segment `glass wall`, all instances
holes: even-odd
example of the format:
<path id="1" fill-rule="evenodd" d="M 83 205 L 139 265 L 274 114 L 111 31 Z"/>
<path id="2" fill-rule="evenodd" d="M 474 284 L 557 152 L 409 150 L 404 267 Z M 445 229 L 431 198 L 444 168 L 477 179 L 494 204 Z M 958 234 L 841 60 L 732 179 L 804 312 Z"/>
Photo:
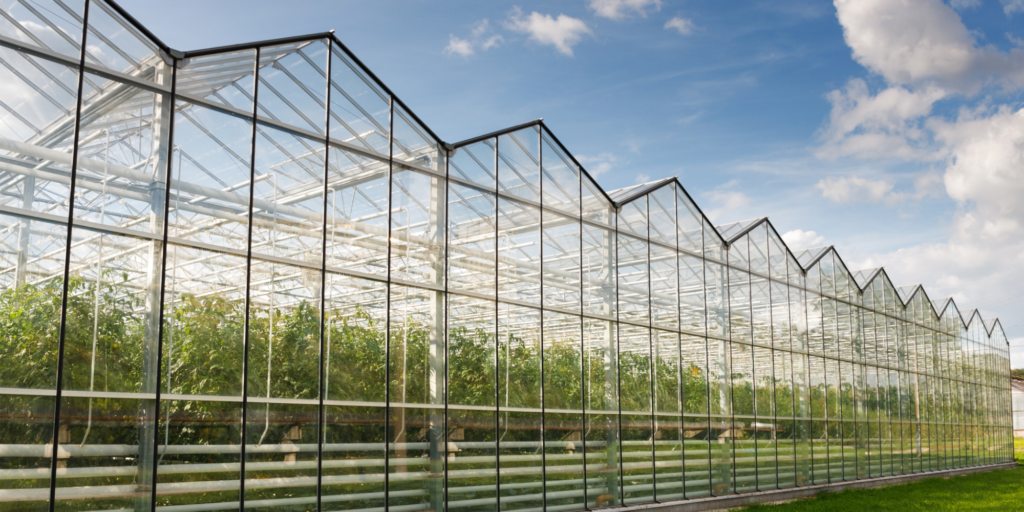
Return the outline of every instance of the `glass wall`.
<path id="1" fill-rule="evenodd" d="M 896 288 L 883 270 L 851 271 L 831 247 L 793 253 L 766 219 L 713 227 L 674 179 L 605 193 L 541 121 L 456 144 L 444 144 L 332 36 L 184 53 L 168 50 L 106 0 L 43 0 L 0 4 L 0 70 L 10 93 L 0 100 L 0 508 L 6 510 L 133 510 L 566 511 L 710 496 L 1012 461 L 1008 345 L 999 323 L 928 297 L 921 286 Z"/>

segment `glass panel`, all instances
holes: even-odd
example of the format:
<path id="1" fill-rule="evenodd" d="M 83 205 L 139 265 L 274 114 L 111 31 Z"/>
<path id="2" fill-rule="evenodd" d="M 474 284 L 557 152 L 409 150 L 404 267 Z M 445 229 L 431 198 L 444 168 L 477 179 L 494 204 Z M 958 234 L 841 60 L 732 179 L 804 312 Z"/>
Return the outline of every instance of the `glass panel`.
<path id="1" fill-rule="evenodd" d="M 680 249 L 689 250 L 700 254 L 703 251 L 702 216 L 699 211 L 682 189 L 676 188 L 677 212 L 677 238 Z"/>
<path id="2" fill-rule="evenodd" d="M 524 204 L 498 197 L 498 297 L 540 304 L 540 210 Z"/>
<path id="3" fill-rule="evenodd" d="M 683 455 L 681 448 L 684 440 L 681 429 L 682 415 L 682 391 L 680 367 L 680 349 L 678 333 L 658 330 L 653 330 L 654 363 L 653 382 L 656 389 L 653 396 L 654 424 L 654 435 L 656 499 L 660 501 L 683 499 Z"/>
<path id="4" fill-rule="evenodd" d="M 391 219 L 392 226 L 391 245 L 392 277 L 408 281 L 443 286 L 444 282 L 444 268 L 445 187 L 444 178 L 417 171 L 401 170 L 393 175 L 393 193 Z"/>
<path id="5" fill-rule="evenodd" d="M 581 305 L 580 269 L 581 247 L 581 223 L 576 219 L 549 212 L 543 211 L 543 266 L 544 306 L 579 312 Z"/>
<path id="6" fill-rule="evenodd" d="M 543 449 L 543 416 L 541 410 L 541 310 L 504 304 L 498 304 L 498 449 L 500 469 L 500 504 L 502 510 L 533 509 L 543 506 L 543 474 L 542 457 L 539 452 Z"/>
<path id="7" fill-rule="evenodd" d="M 219 509 L 232 505 L 239 500 L 241 471 L 240 456 L 242 407 L 240 397 L 234 401 L 162 400 L 158 431 L 159 465 L 157 471 L 157 506 L 191 506 L 209 504 L 210 508 Z M 250 445 L 246 450 L 258 450 L 258 446 Z M 281 461 L 269 466 L 284 466 Z"/>
<path id="8" fill-rule="evenodd" d="M 647 201 L 648 197 L 644 196 L 624 205 L 622 205 L 618 213 L 618 227 L 620 231 L 638 236 L 645 239 L 648 239 Z"/>
<path id="9" fill-rule="evenodd" d="M 88 35 L 86 57 L 87 63 L 130 75 L 142 79 L 169 86 L 169 81 L 164 81 L 159 77 L 170 78 L 169 65 L 164 60 L 157 46 L 105 2 L 101 0 L 90 0 Z"/>
<path id="10" fill-rule="evenodd" d="M 707 340 L 702 337 L 683 335 L 681 339 L 681 376 L 682 400 L 684 417 L 682 429 L 684 460 L 685 497 L 691 498 L 709 495 L 711 490 L 709 457 L 711 442 L 711 426 L 708 415 L 708 403 L 709 395 L 707 355 L 708 345 Z"/>
<path id="11" fill-rule="evenodd" d="M 678 259 L 679 285 L 680 326 L 682 330 L 698 333 L 704 333 L 707 322 L 705 310 L 705 295 L 703 259 L 688 255 L 680 254 Z"/>
<path id="12" fill-rule="evenodd" d="M 621 405 L 622 442 L 623 502 L 627 504 L 650 502 L 654 501 L 653 450 L 652 382 L 651 333 L 649 328 L 621 325 L 619 333 L 619 370 Z"/>
<path id="13" fill-rule="evenodd" d="M 196 57 L 179 62 L 177 74 L 176 94 L 197 97 L 249 113 L 253 111 L 254 74 L 255 66 L 255 49 Z M 174 138 L 177 140 L 177 131 Z"/>
<path id="14" fill-rule="evenodd" d="M 298 128 L 320 134 L 325 134 L 325 122 L 326 82 L 324 68 L 327 63 L 327 46 L 325 40 L 312 40 L 261 48 L 259 66 L 259 96 L 258 115 Z"/>
<path id="15" fill-rule="evenodd" d="M 449 288 L 455 290 L 465 290 L 494 298 L 497 291 L 495 282 L 496 274 L 495 261 L 497 229 L 496 220 L 496 200 L 495 195 L 453 183 L 449 183 L 448 202 L 448 245 L 451 255 L 448 260 L 449 270 Z"/>
<path id="16" fill-rule="evenodd" d="M 0 325 L 0 387 L 5 389 L 0 396 L 0 444 L 6 448 L 14 445 L 22 449 L 0 459 L 0 473 L 9 472 L 24 476 L 0 481 L 4 496 L 1 507 L 14 505 L 5 502 L 17 500 L 27 510 L 48 510 L 50 462 L 47 451 L 52 452 L 57 353 L 60 323 L 66 231 L 64 226 L 30 219 L 0 215 L 0 240 L 7 249 L 0 260 L 0 318 L 5 319 Z M 69 302 L 70 310 L 85 316 L 94 313 L 94 302 L 85 298 Z M 68 460 L 60 458 L 67 448 L 58 446 L 58 467 L 67 467 Z M 68 426 L 63 426 L 59 443 L 70 443 Z"/>
<path id="17" fill-rule="evenodd" d="M 444 173 L 444 162 L 437 143 L 429 133 L 400 105 L 396 104 L 394 108 L 393 129 L 393 142 L 392 157 L 397 162 L 405 162 L 412 165 L 439 173 Z"/>
<path id="18" fill-rule="evenodd" d="M 328 273 L 326 277 L 324 399 L 324 429 L 322 502 L 325 510 L 347 510 L 384 506 L 385 382 L 385 366 L 386 284 Z"/>
<path id="19" fill-rule="evenodd" d="M 252 252 L 300 261 L 320 268 L 322 259 L 323 209 L 324 144 L 261 124 L 257 126 L 255 175 L 253 197 Z"/>
<path id="20" fill-rule="evenodd" d="M 445 431 L 444 408 L 445 383 L 444 316 L 444 292 L 392 285 L 389 300 L 391 311 L 388 342 L 389 362 L 389 444 L 389 479 L 388 498 L 389 508 L 422 503 L 429 498 L 430 505 L 441 509 L 444 503 L 443 484 L 445 456 L 449 452 Z"/>
<path id="21" fill-rule="evenodd" d="M 33 2 L 8 2 L 3 7 L 4 16 L 0 21 L 0 34 L 11 39 L 55 52 L 78 60 L 80 56 L 82 29 L 82 15 L 84 7 L 84 1 L 72 1 L 38 0 Z"/>
<path id="22" fill-rule="evenodd" d="M 448 435 L 450 449 L 448 456 L 448 507 L 482 512 L 497 510 L 497 461 L 496 386 L 497 382 L 496 365 L 497 348 L 495 343 L 497 312 L 495 302 L 450 294 L 449 309 L 448 352 L 449 358 Z"/>
<path id="23" fill-rule="evenodd" d="M 615 209 L 611 203 L 602 192 L 597 184 L 584 174 L 581 178 L 582 182 L 582 214 L 584 219 L 595 223 L 610 227 L 615 227 Z"/>
<path id="24" fill-rule="evenodd" d="M 389 98 L 374 81 L 367 76 L 337 45 L 333 45 L 331 73 L 331 139 L 363 149 L 375 152 L 386 158 L 389 153 L 388 146 L 390 134 L 390 115 Z"/>
<path id="25" fill-rule="evenodd" d="M 6 88 L 0 107 L 0 146 L 4 159 L 0 166 L 0 203 L 7 207 L 48 213 L 65 217 L 67 213 L 72 157 L 78 74 L 75 68 L 55 64 L 0 46 L 0 59 L 8 66 L 0 66 L 0 77 Z"/>
<path id="26" fill-rule="evenodd" d="M 169 236 L 182 240 L 187 240 L 245 251 L 248 243 L 249 184 L 251 172 L 250 160 L 252 139 L 252 125 L 250 121 L 218 112 L 204 107 L 178 102 L 174 135 L 175 149 L 168 218 L 170 223 Z"/>
<path id="27" fill-rule="evenodd" d="M 332 145 L 329 150 L 327 237 L 327 266 L 331 267 L 382 276 L 387 274 L 388 206 L 388 161 L 367 158 L 353 152 L 343 150 Z"/>
<path id="28" fill-rule="evenodd" d="M 534 126 L 512 133 L 499 136 L 498 141 L 498 187 L 499 193 L 517 197 L 535 202 L 540 200 L 539 187 L 539 137 L 538 128 Z"/>
<path id="29" fill-rule="evenodd" d="M 495 166 L 496 162 L 495 149 L 496 139 L 492 138 L 455 149 L 449 161 L 449 176 L 475 183 L 491 191 L 495 190 L 496 182 Z"/>
<path id="30" fill-rule="evenodd" d="M 576 453 L 583 450 L 583 405 L 582 394 L 583 390 L 582 345 L 581 340 L 582 318 L 575 316 L 545 311 L 543 329 L 543 376 L 544 430 L 544 471 L 546 495 L 545 502 L 547 508 L 585 508 L 583 453 Z"/>
<path id="31" fill-rule="evenodd" d="M 649 213 L 650 239 L 675 248 L 677 243 L 676 226 L 676 212 L 674 184 L 662 187 L 648 195 Z"/>
<path id="32" fill-rule="evenodd" d="M 579 216 L 581 211 L 579 174 L 575 165 L 545 133 L 543 137 L 542 155 L 543 175 L 542 189 L 544 206 L 556 209 L 574 217 Z"/>
<path id="33" fill-rule="evenodd" d="M 615 232 L 609 229 L 582 224 L 583 298 L 583 311 L 588 314 L 610 318 L 614 318 L 616 314 L 616 298 L 615 255 L 616 251 Z"/>
<path id="34" fill-rule="evenodd" d="M 626 235 L 618 235 L 617 266 L 619 314 L 620 320 L 645 324 L 649 324 L 650 318 L 649 299 L 650 295 L 649 282 L 650 277 L 648 263 L 648 242 Z"/>
<path id="35" fill-rule="evenodd" d="M 584 382 L 585 389 L 584 398 L 586 427 L 584 445 L 586 455 L 587 499 L 589 509 L 615 506 L 620 503 L 620 478 L 618 377 L 616 323 L 609 321 L 585 318 L 583 334 Z"/>
<path id="36" fill-rule="evenodd" d="M 678 253 L 674 249 L 651 243 L 650 248 L 650 267 L 652 320 L 654 325 L 668 329 L 677 330 L 679 326 L 679 312 L 678 307 L 679 301 L 678 288 L 679 284 Z"/>
<path id="37" fill-rule="evenodd" d="M 101 467 L 108 473 L 107 485 L 153 485 L 152 472 L 157 411 L 155 407 L 160 319 L 161 242 L 105 234 L 76 227 L 71 234 L 75 249 L 71 253 L 67 324 L 65 333 L 64 386 L 68 396 L 62 403 L 61 428 L 67 430 L 65 443 L 82 445 L 99 443 L 102 447 L 95 456 L 69 459 L 70 467 Z M 149 506 L 149 492 L 95 487 L 83 494 L 58 492 L 59 508 L 66 509 L 103 507 L 128 504 L 137 508 Z M 57 487 L 74 487 L 82 485 L 76 474 L 58 475 Z M 116 470 L 116 466 L 136 467 L 132 471 Z M 66 434 L 58 432 L 58 441 Z"/>

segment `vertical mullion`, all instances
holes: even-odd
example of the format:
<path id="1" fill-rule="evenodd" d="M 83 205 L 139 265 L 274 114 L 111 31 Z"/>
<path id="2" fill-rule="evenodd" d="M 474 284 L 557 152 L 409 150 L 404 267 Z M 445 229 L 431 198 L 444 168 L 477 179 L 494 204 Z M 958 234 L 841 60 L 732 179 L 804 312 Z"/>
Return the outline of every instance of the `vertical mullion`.
<path id="1" fill-rule="evenodd" d="M 775 357 L 776 353 L 775 340 L 774 304 L 772 298 L 773 279 L 772 264 L 772 242 L 771 235 L 774 230 L 766 221 L 765 226 L 767 242 L 765 248 L 767 267 L 768 280 L 766 289 L 768 326 L 771 363 L 771 403 L 773 427 L 773 442 L 775 453 L 774 457 L 775 467 L 775 488 L 779 489 L 778 442 L 777 437 L 778 423 L 778 402 L 776 382 L 776 370 Z M 756 436 L 755 432 L 755 450 L 757 449 Z"/>
<path id="2" fill-rule="evenodd" d="M 649 344 L 648 361 L 649 382 L 650 394 L 649 400 L 650 416 L 650 423 L 652 428 L 651 447 L 651 472 L 653 490 L 652 495 L 655 502 L 657 501 L 656 453 L 654 436 L 656 427 L 656 416 L 655 405 L 656 401 L 655 374 L 655 354 L 653 338 L 654 334 L 654 324 L 653 319 L 654 315 L 652 303 L 653 287 L 652 283 L 653 279 L 651 256 L 651 226 L 650 193 L 644 197 L 647 224 L 646 241 L 646 254 L 648 305 L 648 340 Z"/>
<path id="3" fill-rule="evenodd" d="M 74 201 L 77 176 L 83 84 L 84 78 L 90 0 L 85 0 L 82 21 L 82 37 L 78 70 L 78 78 L 72 154 L 72 162 L 69 188 L 63 275 L 56 375 L 54 410 L 51 448 L 49 498 L 49 512 L 54 512 L 59 443 L 59 436 L 63 379 L 63 369 L 67 323 L 68 283 L 69 277 L 73 230 Z"/>
<path id="4" fill-rule="evenodd" d="M 541 419 L 541 456 L 542 466 L 541 470 L 542 482 L 542 509 L 547 510 L 547 484 L 546 447 L 546 412 L 545 393 L 544 334 L 544 314 L 545 310 L 544 303 L 544 226 L 543 217 L 544 213 L 543 178 L 543 147 L 542 132 L 538 124 L 537 128 L 538 154 L 538 173 L 539 205 L 538 211 L 539 217 L 539 236 L 540 240 L 539 255 L 541 271 L 539 275 L 540 287 L 540 393 Z"/>
<path id="5" fill-rule="evenodd" d="M 684 389 L 682 385 L 682 374 L 683 358 L 681 346 L 683 325 L 681 312 L 682 302 L 682 284 L 680 278 L 682 269 L 679 260 L 680 254 L 679 233 L 680 229 L 679 220 L 679 195 L 674 184 L 673 189 L 673 209 L 675 232 L 675 252 L 672 256 L 675 260 L 676 276 L 676 304 L 675 304 L 677 320 L 677 334 L 677 390 L 679 418 L 679 424 L 681 476 L 681 494 L 686 500 L 686 472 L 685 461 L 686 457 L 685 442 L 685 400 Z"/>
<path id="6" fill-rule="evenodd" d="M 325 334 L 325 323 L 327 311 L 326 283 L 327 279 L 326 264 L 327 228 L 329 193 L 330 130 L 332 74 L 332 64 L 334 59 L 333 48 L 333 36 L 327 40 L 326 86 L 325 105 L 325 136 L 323 204 L 320 277 L 321 275 L 320 306 L 319 347 L 318 391 L 317 467 L 316 502 L 317 510 L 322 510 L 323 447 L 325 440 L 325 410 L 324 405 L 326 372 L 329 371 L 329 362 L 325 360 L 326 353 Z"/>
<path id="7" fill-rule="evenodd" d="M 756 382 L 756 349 L 754 344 L 755 322 L 755 318 L 753 308 L 753 273 L 751 259 L 751 234 L 749 233 L 745 236 L 747 248 L 747 284 L 746 297 L 748 305 L 748 320 L 751 330 L 749 338 L 750 347 L 752 407 L 752 414 L 756 422 L 758 418 Z M 760 468 L 758 463 L 758 459 L 756 437 L 756 428 L 754 434 L 754 487 L 756 491 L 760 482 L 759 478 Z M 734 439 L 734 459 L 735 457 L 735 437 Z M 766 228 L 760 228 L 766 232 Z"/>
<path id="8" fill-rule="evenodd" d="M 390 343 L 391 339 L 391 307 L 392 273 L 393 264 L 392 259 L 392 234 L 393 168 L 394 146 L 393 134 L 394 124 L 394 96 L 389 94 L 388 99 L 389 108 L 388 145 L 389 150 L 387 180 L 387 257 L 386 284 L 385 354 L 385 412 L 384 465 L 384 511 L 388 512 L 390 508 L 390 445 L 391 381 Z M 407 333 L 402 334 L 407 337 Z"/>
<path id="9" fill-rule="evenodd" d="M 449 259 L 449 231 L 447 227 L 449 220 L 450 189 L 448 180 L 450 156 L 447 152 L 447 148 L 442 144 L 438 144 L 438 154 L 445 150 L 444 165 L 444 218 L 442 222 L 446 225 L 440 229 L 444 229 L 443 262 L 441 268 L 444 292 L 443 297 L 443 348 L 442 352 L 444 361 L 443 374 L 443 395 L 444 407 L 443 424 L 441 428 L 444 433 L 441 443 L 445 446 L 442 453 L 444 472 L 442 487 L 442 499 L 443 512 L 448 510 L 448 478 L 449 468 L 448 464 L 449 414 L 448 408 L 449 404 L 449 320 L 450 298 L 448 293 L 449 289 L 449 267 L 447 263 Z"/>
<path id="10" fill-rule="evenodd" d="M 705 363 L 704 367 L 705 379 L 707 383 L 705 387 L 706 411 L 706 415 L 708 430 L 710 433 L 711 420 L 710 393 L 711 395 L 710 376 L 710 342 L 708 336 L 710 330 L 708 316 L 707 270 L 707 242 L 705 234 L 707 228 L 706 224 L 706 219 L 701 213 L 701 251 L 702 273 L 702 297 L 704 304 L 704 316 L 705 334 L 704 338 L 705 352 Z M 709 495 L 713 495 L 714 487 L 712 483 L 712 473 L 710 437 L 709 435 L 707 446 L 707 459 L 708 477 Z M 684 493 L 685 491 L 685 481 L 684 483 Z"/>
<path id="11" fill-rule="evenodd" d="M 615 328 L 616 350 L 616 393 L 618 414 L 617 415 L 618 431 L 616 438 L 619 445 L 617 450 L 618 458 L 618 473 L 619 487 L 618 492 L 620 505 L 624 505 L 625 497 L 623 466 L 622 413 L 621 378 L 621 342 L 622 330 L 620 322 L 621 306 L 619 302 L 619 291 L 620 269 L 618 268 L 620 260 L 619 255 L 619 237 L 618 216 L 622 208 L 612 206 L 615 211 L 612 221 L 614 228 L 614 250 L 615 258 L 612 266 L 615 270 L 615 313 L 616 323 Z"/>
<path id="12" fill-rule="evenodd" d="M 167 246 L 169 227 L 169 221 L 168 216 L 173 165 L 174 128 L 176 97 L 176 83 L 178 63 L 178 59 L 172 57 L 171 84 L 168 141 L 167 147 L 168 159 L 165 177 L 165 193 L 163 209 L 163 226 L 161 238 L 161 255 L 160 300 L 156 306 L 159 310 L 159 322 L 156 365 L 157 369 L 154 411 L 154 446 L 152 474 L 151 503 L 151 510 L 155 510 L 156 505 L 158 468 L 159 464 L 159 428 L 160 405 L 161 399 L 160 376 L 162 372 L 164 308 L 166 276 Z M 154 137 L 160 135 L 154 132 Z"/>
<path id="13" fill-rule="evenodd" d="M 501 340 L 499 295 L 500 291 L 499 281 L 500 277 L 500 262 L 499 258 L 500 252 L 499 242 L 500 238 L 500 198 L 498 194 L 499 150 L 499 137 L 495 136 L 494 141 L 494 206 L 495 254 L 494 258 L 495 266 L 494 274 L 495 278 L 495 300 L 494 304 L 495 324 L 494 330 L 495 342 L 494 366 L 495 370 L 494 380 L 495 386 L 495 477 L 496 481 L 495 510 L 500 511 L 501 499 L 500 450 L 500 388 L 500 369 L 498 365 L 500 358 L 500 348 Z"/>
<path id="14" fill-rule="evenodd" d="M 578 217 L 579 257 L 579 275 L 580 297 L 579 301 L 580 315 L 580 354 L 581 376 L 581 433 L 583 480 L 583 509 L 589 509 L 588 492 L 586 435 L 587 431 L 587 395 L 586 362 L 585 355 L 586 347 L 584 342 L 585 336 L 585 322 L 583 314 L 585 310 L 584 301 L 585 294 L 583 265 L 584 261 L 584 226 L 582 222 L 583 214 L 583 195 L 582 191 L 583 171 L 579 166 L 576 170 L 576 177 L 578 189 Z"/>
<path id="15" fill-rule="evenodd" d="M 261 54 L 261 48 L 257 46 L 255 54 L 253 93 L 253 102 L 250 156 L 250 169 L 247 237 L 244 317 L 243 342 L 243 385 L 240 457 L 239 509 L 244 511 L 245 503 L 245 477 L 248 407 L 248 381 L 250 337 L 249 333 L 251 296 L 252 240 L 252 236 L 254 188 L 255 162 L 257 127 L 260 58 Z"/>

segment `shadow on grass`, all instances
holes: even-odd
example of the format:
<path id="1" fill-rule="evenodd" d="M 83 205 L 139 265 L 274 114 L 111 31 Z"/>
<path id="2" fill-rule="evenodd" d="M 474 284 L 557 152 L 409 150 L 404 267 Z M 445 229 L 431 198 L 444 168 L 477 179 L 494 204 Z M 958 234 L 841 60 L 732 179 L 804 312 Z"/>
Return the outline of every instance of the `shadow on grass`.
<path id="1" fill-rule="evenodd" d="M 835 493 L 824 493 L 812 498 L 776 505 L 754 505 L 740 510 L 748 512 L 903 511 L 925 511 L 929 512 L 948 511 L 1024 511 L 1024 461 L 1019 454 L 1018 459 L 1019 467 L 1015 469 L 1001 470 L 950 478 L 933 478 L 912 483 L 873 489 L 851 490 Z"/>

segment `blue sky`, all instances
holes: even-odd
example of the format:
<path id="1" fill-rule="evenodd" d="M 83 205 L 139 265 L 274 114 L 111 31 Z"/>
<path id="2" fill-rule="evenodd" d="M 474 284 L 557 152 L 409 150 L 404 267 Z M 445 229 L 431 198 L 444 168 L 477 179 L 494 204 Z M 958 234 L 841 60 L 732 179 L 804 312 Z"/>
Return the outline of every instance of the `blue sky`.
<path id="1" fill-rule="evenodd" d="M 1024 0 L 910 0 L 762 1 L 576 0 L 540 2 L 398 1 L 176 1 L 173 11 L 164 2 L 121 0 L 121 5 L 172 47 L 184 50 L 332 30 L 440 136 L 450 142 L 541 117 L 607 190 L 676 175 L 716 224 L 768 215 L 794 248 L 835 244 L 853 269 L 885 266 L 897 285 L 922 283 L 934 298 L 954 296 L 963 309 L 979 306 L 984 316 L 999 316 L 1017 350 L 1014 367 L 1024 367 L 1024 217 L 1024 82 Z"/>

